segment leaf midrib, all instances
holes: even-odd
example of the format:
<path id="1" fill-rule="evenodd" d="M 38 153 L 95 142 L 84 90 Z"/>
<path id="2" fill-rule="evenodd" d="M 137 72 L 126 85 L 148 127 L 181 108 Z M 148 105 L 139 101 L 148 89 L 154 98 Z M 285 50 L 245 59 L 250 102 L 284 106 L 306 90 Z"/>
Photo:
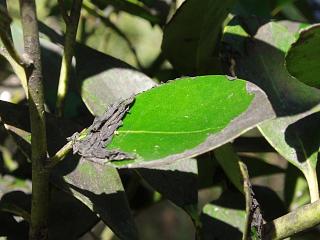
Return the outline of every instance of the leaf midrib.
<path id="1" fill-rule="evenodd" d="M 222 128 L 223 127 L 218 127 L 214 128 L 208 128 L 196 130 L 190 131 L 157 131 L 149 130 L 151 131 L 141 130 L 118 130 L 117 129 L 116 134 L 122 133 L 137 134 L 158 134 L 171 135 L 175 135 L 192 134 L 196 134 L 210 132 L 214 132 Z"/>

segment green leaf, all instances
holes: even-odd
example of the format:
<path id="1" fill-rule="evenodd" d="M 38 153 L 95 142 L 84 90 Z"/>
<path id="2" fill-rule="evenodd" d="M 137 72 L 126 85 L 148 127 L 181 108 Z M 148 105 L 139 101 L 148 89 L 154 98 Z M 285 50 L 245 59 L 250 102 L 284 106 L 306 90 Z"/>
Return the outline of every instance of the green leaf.
<path id="1" fill-rule="evenodd" d="M 239 55 L 235 57 L 237 69 L 237 75 L 250 81 L 256 84 L 266 92 L 272 104 L 277 118 L 273 120 L 269 120 L 259 125 L 260 130 L 273 147 L 290 162 L 304 172 L 315 199 L 317 195 L 317 182 L 315 174 L 315 169 L 320 140 L 318 131 L 313 131 L 319 124 L 319 114 L 313 114 L 320 110 L 320 91 L 306 85 L 289 75 L 284 66 L 284 61 L 285 53 L 289 48 L 291 43 L 295 41 L 294 33 L 288 31 L 286 27 L 276 23 L 271 22 L 260 27 L 253 39 L 245 38 L 231 32 L 226 34 L 234 40 L 228 42 L 232 44 L 236 40 L 244 42 L 246 47 Z"/>
<path id="2" fill-rule="evenodd" d="M 217 0 L 186 0 L 177 11 L 171 20 L 166 26 L 164 30 L 164 35 L 162 45 L 163 53 L 177 70 L 185 74 L 213 74 L 219 67 L 219 62 L 217 57 L 216 46 L 217 45 L 223 22 L 227 16 L 235 0 L 227 0 L 222 2 Z"/>
<path id="3" fill-rule="evenodd" d="M 135 155 L 135 160 L 114 162 L 119 166 L 135 167 L 144 166 L 150 166 L 167 163 L 177 160 L 193 157 L 218 147 L 264 120 L 273 117 L 268 101 L 263 93 L 256 87 L 241 80 L 230 81 L 226 76 L 205 76 L 193 78 L 183 78 L 157 87 L 136 96 L 135 102 L 124 119 L 123 124 L 116 132 L 111 143 L 107 147 L 111 149 L 118 149 Z M 255 106 L 261 106 L 260 111 Z"/>
<path id="4" fill-rule="evenodd" d="M 299 80 L 308 85 L 313 87 L 320 88 L 320 60 L 319 56 L 320 54 L 320 48 L 319 44 L 320 40 L 320 24 L 316 24 L 309 27 L 301 32 L 297 41 L 292 44 L 286 56 L 286 66 L 290 74 L 295 77 Z"/>

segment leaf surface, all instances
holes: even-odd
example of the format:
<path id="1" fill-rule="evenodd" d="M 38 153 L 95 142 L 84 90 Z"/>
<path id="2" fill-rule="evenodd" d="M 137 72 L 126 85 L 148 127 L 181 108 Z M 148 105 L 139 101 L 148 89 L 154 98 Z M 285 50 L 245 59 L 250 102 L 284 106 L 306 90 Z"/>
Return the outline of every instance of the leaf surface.
<path id="1" fill-rule="evenodd" d="M 120 166 L 126 165 L 130 167 L 134 167 L 167 163 L 176 160 L 193 157 L 213 149 L 223 144 L 264 120 L 272 117 L 270 106 L 263 92 L 251 84 L 247 85 L 245 81 L 241 80 L 230 81 L 226 76 L 205 76 L 193 78 L 183 78 L 157 87 L 136 96 L 135 102 L 124 119 L 123 124 L 116 132 L 111 143 L 107 147 L 111 149 L 115 149 L 134 154 L 136 159 L 132 161 L 121 161 L 114 163 Z M 263 112 L 255 107 L 264 105 Z"/>
<path id="2" fill-rule="evenodd" d="M 217 69 L 218 62 L 216 56 L 215 50 L 219 35 L 221 31 L 222 24 L 235 1 L 236 0 L 227 0 L 222 2 L 217 0 L 203 0 L 199 1 L 195 0 L 187 0 L 182 4 L 164 30 L 164 35 L 162 45 L 162 49 L 165 55 L 170 61 L 176 69 L 185 74 L 192 74 L 196 73 L 205 74 L 213 72 L 212 68 Z"/>
<path id="3" fill-rule="evenodd" d="M 286 66 L 290 74 L 295 77 L 299 80 L 308 85 L 313 87 L 320 88 L 320 48 L 319 44 L 320 40 L 320 24 L 316 24 L 309 27 L 300 32 L 299 37 L 296 42 L 292 44 L 286 56 Z"/>

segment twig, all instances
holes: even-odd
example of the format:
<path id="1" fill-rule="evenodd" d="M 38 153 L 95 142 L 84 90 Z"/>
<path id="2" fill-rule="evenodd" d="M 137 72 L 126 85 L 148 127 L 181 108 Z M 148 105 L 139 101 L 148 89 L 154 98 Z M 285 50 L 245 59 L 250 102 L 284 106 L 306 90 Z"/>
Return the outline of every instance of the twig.
<path id="1" fill-rule="evenodd" d="M 264 230 L 263 239 L 269 240 L 273 240 L 284 239 L 291 236 L 295 234 L 316 226 L 316 225 L 320 224 L 320 200 L 318 200 L 313 203 L 304 206 L 297 209 L 296 210 L 276 219 L 271 222 L 266 223 L 263 228 Z"/>
<path id="2" fill-rule="evenodd" d="M 72 59 L 74 55 L 74 49 L 76 41 L 77 30 L 79 22 L 80 15 L 82 4 L 82 0 L 74 0 L 72 6 L 70 14 L 66 23 L 66 34 L 65 39 L 64 50 L 61 67 L 59 81 L 57 97 L 56 108 L 56 112 L 58 116 L 62 116 L 63 111 L 63 107 L 67 93 L 68 89 L 70 75 L 72 67 Z"/>
<path id="3" fill-rule="evenodd" d="M 73 145 L 74 141 L 70 141 L 60 149 L 55 155 L 50 158 L 50 160 L 46 166 L 47 169 L 49 170 L 56 166 L 56 165 L 62 161 L 73 148 Z M 83 129 L 78 135 L 78 138 L 74 140 L 79 140 L 83 138 L 87 135 L 87 129 Z"/>
<path id="4" fill-rule="evenodd" d="M 35 0 L 20 0 L 20 9 L 23 32 L 25 53 L 33 62 L 32 67 L 26 69 L 26 75 L 28 80 L 29 104 L 31 129 L 32 167 L 32 205 L 31 210 L 30 239 L 48 239 L 48 220 L 49 198 L 49 173 L 45 168 L 47 157 L 47 148 L 46 129 L 44 105 L 44 95 L 43 90 L 40 47 L 38 26 L 36 10 Z"/>

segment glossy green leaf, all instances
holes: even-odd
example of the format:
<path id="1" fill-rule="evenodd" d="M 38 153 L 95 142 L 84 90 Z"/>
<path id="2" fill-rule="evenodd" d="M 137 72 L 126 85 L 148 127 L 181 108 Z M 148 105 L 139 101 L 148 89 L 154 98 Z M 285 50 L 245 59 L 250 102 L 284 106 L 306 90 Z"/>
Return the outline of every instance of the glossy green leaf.
<path id="1" fill-rule="evenodd" d="M 313 87 L 320 88 L 320 44 L 319 46 L 320 38 L 320 25 L 318 24 L 305 29 L 301 32 L 297 41 L 292 44 L 286 56 L 286 66 L 290 74 L 295 77 L 299 80 L 308 85 Z"/>
<path id="2" fill-rule="evenodd" d="M 216 49 L 223 22 L 227 16 L 235 1 L 236 0 L 227 0 L 222 2 L 217 0 L 186 0 L 180 7 L 167 25 L 164 30 L 164 35 L 162 45 L 163 52 L 175 68 L 179 71 L 185 74 L 203 74 L 214 73 L 219 67 L 219 62 L 217 58 L 217 54 Z"/>
<path id="3" fill-rule="evenodd" d="M 183 78 L 157 87 L 136 96 L 135 102 L 124 119 L 123 124 L 116 132 L 111 143 L 107 147 L 111 149 L 118 149 L 135 155 L 135 160 L 115 162 L 118 165 L 127 165 L 128 167 L 149 166 L 166 163 L 176 160 L 193 157 L 213 149 L 225 143 L 264 120 L 272 117 L 270 106 L 263 92 L 254 86 L 242 80 L 231 81 L 225 76 L 205 76 L 193 78 Z M 262 111 L 257 110 L 256 106 L 263 106 Z"/>
<path id="4" fill-rule="evenodd" d="M 240 36 L 231 32 L 226 34 L 235 41 L 245 41 L 246 47 L 239 55 L 235 57 L 237 64 L 237 75 L 250 81 L 261 87 L 267 94 L 272 104 L 277 118 L 262 123 L 259 127 L 265 137 L 276 150 L 289 161 L 303 171 L 316 197 L 317 194 L 315 168 L 317 161 L 317 154 L 319 147 L 319 133 L 313 129 L 319 124 L 319 114 L 313 114 L 320 110 L 320 91 L 306 85 L 289 75 L 284 66 L 284 59 L 285 53 L 289 48 L 291 43 L 295 41 L 294 33 L 288 31 L 287 28 L 277 23 L 272 22 L 261 26 L 255 36 L 254 40 Z"/>

